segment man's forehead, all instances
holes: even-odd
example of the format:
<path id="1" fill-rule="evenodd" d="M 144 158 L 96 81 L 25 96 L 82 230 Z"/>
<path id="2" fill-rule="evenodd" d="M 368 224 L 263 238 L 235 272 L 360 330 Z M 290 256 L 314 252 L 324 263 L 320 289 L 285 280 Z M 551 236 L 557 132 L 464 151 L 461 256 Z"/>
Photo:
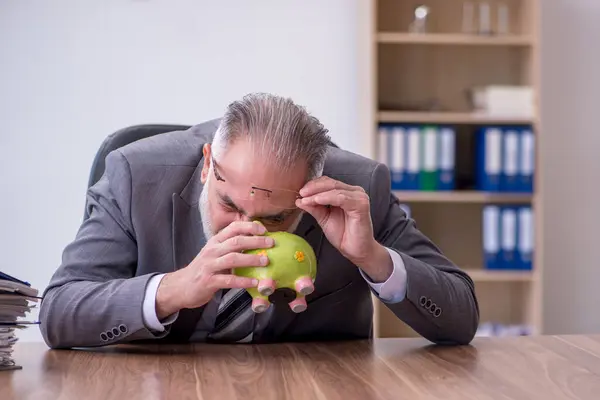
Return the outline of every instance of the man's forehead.
<path id="1" fill-rule="evenodd" d="M 218 157 L 213 158 L 216 169 L 223 179 L 228 180 L 232 183 L 238 185 L 250 184 L 252 186 L 269 189 L 284 189 L 298 192 L 304 184 L 307 172 L 307 169 L 303 163 L 299 162 L 297 167 L 294 167 L 284 170 L 279 166 L 274 156 L 270 156 L 268 152 L 262 151 L 257 151 L 254 146 L 242 145 L 245 141 L 236 141 L 233 145 L 229 147 L 223 152 L 219 152 Z"/>

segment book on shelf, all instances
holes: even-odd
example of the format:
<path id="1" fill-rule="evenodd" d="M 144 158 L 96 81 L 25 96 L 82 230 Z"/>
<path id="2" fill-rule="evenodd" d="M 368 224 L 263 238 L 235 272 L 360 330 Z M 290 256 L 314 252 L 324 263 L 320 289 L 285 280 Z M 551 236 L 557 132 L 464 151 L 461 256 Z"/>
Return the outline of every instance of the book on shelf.
<path id="1" fill-rule="evenodd" d="M 39 300 L 38 294 L 38 290 L 32 287 L 30 283 L 26 282 L 0 271 L 0 371 L 21 369 L 21 366 L 13 358 L 13 349 L 18 340 L 16 335 L 16 331 L 38 323 L 37 321 L 32 321 L 26 319 L 29 314 Z"/>

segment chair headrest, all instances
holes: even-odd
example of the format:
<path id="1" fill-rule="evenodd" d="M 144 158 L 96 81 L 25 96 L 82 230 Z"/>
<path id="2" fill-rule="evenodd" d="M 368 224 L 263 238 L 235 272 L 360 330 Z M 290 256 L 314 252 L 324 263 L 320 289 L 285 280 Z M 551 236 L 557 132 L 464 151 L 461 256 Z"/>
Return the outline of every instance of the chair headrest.
<path id="1" fill-rule="evenodd" d="M 93 186 L 103 175 L 105 167 L 105 158 L 112 151 L 141 139 L 169 132 L 190 129 L 189 125 L 163 124 L 145 124 L 143 125 L 136 125 L 124 128 L 113 133 L 106 138 L 101 145 L 93 161 L 88 182 L 88 187 Z"/>

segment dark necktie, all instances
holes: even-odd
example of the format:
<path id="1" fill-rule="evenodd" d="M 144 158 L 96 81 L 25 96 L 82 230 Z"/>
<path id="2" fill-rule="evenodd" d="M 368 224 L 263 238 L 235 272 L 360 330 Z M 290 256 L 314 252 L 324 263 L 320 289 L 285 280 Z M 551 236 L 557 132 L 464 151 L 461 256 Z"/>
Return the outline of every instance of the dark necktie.
<path id="1" fill-rule="evenodd" d="M 254 313 L 251 308 L 252 298 L 248 292 L 244 289 L 231 289 L 227 290 L 223 290 L 221 301 L 219 305 L 213 331 L 209 334 L 209 338 L 220 341 L 236 342 L 243 341 L 251 341 L 252 337 L 254 317 Z"/>

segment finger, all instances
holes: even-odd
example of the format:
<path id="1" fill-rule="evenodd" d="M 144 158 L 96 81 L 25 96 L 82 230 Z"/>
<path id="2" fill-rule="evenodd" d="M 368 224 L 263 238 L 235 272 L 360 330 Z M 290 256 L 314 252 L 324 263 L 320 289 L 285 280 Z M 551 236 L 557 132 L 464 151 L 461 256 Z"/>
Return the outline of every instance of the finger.
<path id="1" fill-rule="evenodd" d="M 263 248 L 269 248 L 274 245 L 274 241 L 271 237 L 259 236 L 235 236 L 228 239 L 217 246 L 216 256 L 220 257 L 226 254 L 234 252 L 240 252 L 244 250 L 249 250 Z"/>
<path id="2" fill-rule="evenodd" d="M 326 192 L 318 193 L 312 196 L 301 199 L 300 204 L 304 206 L 315 206 L 319 205 L 324 206 L 330 206 L 339 207 L 346 211 L 364 211 L 369 209 L 369 199 L 367 194 L 363 192 L 340 190 L 335 189 Z"/>
<path id="3" fill-rule="evenodd" d="M 211 272 L 216 273 L 220 271 L 227 270 L 234 268 L 249 267 L 259 267 L 268 265 L 269 261 L 267 256 L 262 254 L 246 254 L 233 252 L 224 255 L 216 259 L 214 263 L 210 264 L 208 268 Z"/>
<path id="4" fill-rule="evenodd" d="M 237 288 L 250 288 L 258 286 L 258 279 L 227 274 L 219 274 L 211 276 L 209 285 L 214 289 Z"/>
<path id="5" fill-rule="evenodd" d="M 266 228 L 261 224 L 256 222 L 242 221 L 235 221 L 226 227 L 217 234 L 214 238 L 216 242 L 221 243 L 233 237 L 241 235 L 261 235 L 266 233 Z"/>
<path id="6" fill-rule="evenodd" d="M 311 214 L 320 226 L 324 226 L 327 220 L 330 213 L 330 209 L 326 206 L 318 205 L 303 205 L 299 200 L 297 203 L 298 207 Z"/>
<path id="7" fill-rule="evenodd" d="M 315 194 L 332 190 L 362 191 L 364 192 L 363 188 L 359 186 L 353 186 L 326 176 L 322 176 L 318 178 L 310 181 L 309 181 L 299 192 L 302 197 L 307 197 Z"/>

